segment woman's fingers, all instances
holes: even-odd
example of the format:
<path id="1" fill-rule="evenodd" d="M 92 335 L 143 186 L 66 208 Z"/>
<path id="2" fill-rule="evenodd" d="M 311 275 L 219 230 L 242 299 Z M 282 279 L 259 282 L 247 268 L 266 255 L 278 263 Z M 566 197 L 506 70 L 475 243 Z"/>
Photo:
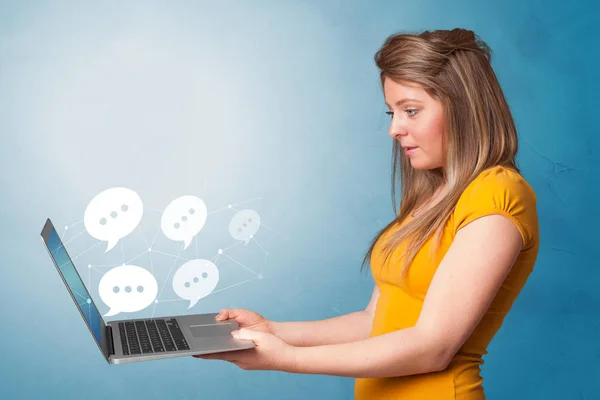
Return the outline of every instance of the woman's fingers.
<path id="1" fill-rule="evenodd" d="M 237 320 L 244 310 L 240 309 L 229 309 L 225 308 L 227 309 L 222 309 L 219 313 L 215 318 L 216 320 L 220 321 L 228 319 L 236 319 L 237 322 Z"/>
<path id="2" fill-rule="evenodd" d="M 236 352 L 221 352 L 219 353 L 204 354 L 198 355 L 194 355 L 192 356 L 196 358 L 207 359 L 212 359 L 228 361 L 234 361 L 235 354 L 234 353 Z"/>

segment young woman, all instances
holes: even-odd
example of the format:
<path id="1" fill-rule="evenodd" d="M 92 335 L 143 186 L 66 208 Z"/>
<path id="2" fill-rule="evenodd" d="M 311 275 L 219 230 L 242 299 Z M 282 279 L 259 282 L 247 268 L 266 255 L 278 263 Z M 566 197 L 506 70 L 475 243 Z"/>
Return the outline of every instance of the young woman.
<path id="1" fill-rule="evenodd" d="M 357 378 L 355 385 L 355 399 L 485 399 L 479 368 L 488 345 L 498 330 L 533 269 L 539 249 L 539 234 L 535 192 L 521 175 L 515 163 L 518 144 L 516 129 L 508 106 L 490 63 L 490 48 L 471 31 L 455 29 L 389 36 L 375 56 L 391 121 L 389 131 L 394 147 L 393 183 L 400 168 L 401 198 L 398 216 L 376 236 L 363 262 L 369 261 L 375 282 L 372 298 L 364 310 L 326 320 L 302 322 L 274 322 L 248 310 L 225 309 L 217 316 L 218 320 L 235 319 L 241 328 L 233 337 L 256 342 L 255 349 L 199 356 L 205 359 L 219 359 L 232 362 L 244 369 L 273 369 L 298 373 L 325 374 Z"/>

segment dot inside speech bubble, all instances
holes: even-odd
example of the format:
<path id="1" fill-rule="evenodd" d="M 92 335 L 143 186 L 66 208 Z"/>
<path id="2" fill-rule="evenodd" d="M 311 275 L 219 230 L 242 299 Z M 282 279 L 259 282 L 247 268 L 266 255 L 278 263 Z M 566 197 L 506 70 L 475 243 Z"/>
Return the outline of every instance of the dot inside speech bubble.
<path id="1" fill-rule="evenodd" d="M 111 309 L 103 316 L 112 316 L 122 312 L 134 312 L 142 310 L 154 301 L 158 292 L 158 286 L 155 277 L 147 270 L 141 267 L 133 265 L 124 265 L 112 269 L 105 273 L 101 279 L 99 285 L 99 293 L 102 300 Z"/>
<path id="2" fill-rule="evenodd" d="M 108 242 L 105 252 L 109 251 L 117 244 L 119 240 L 131 233 L 138 225 L 141 220 L 143 213 L 143 204 L 139 195 L 134 191 L 130 189 L 122 187 L 115 187 L 101 192 L 94 197 L 86 208 L 84 215 L 84 225 L 89 234 L 96 239 Z"/>
<path id="3" fill-rule="evenodd" d="M 229 225 L 229 232 L 232 237 L 237 240 L 244 240 L 246 246 L 249 241 L 258 231 L 260 227 L 260 216 L 256 211 L 249 209 L 238 211 L 235 215 L 234 215 Z"/>
<path id="4" fill-rule="evenodd" d="M 181 298 L 191 301 L 188 309 L 194 306 L 199 300 L 213 292 L 217 285 L 219 280 L 219 271 L 216 265 L 210 261 L 205 259 L 194 259 L 183 264 L 176 272 L 173 277 L 173 288 L 176 294 Z"/>
<path id="5" fill-rule="evenodd" d="M 171 240 L 184 242 L 184 250 L 188 247 L 194 236 L 200 232 L 206 222 L 207 216 L 207 209 L 203 200 L 195 196 L 189 195 L 182 196 L 172 201 L 163 212 L 161 220 L 161 227 L 164 234 Z"/>

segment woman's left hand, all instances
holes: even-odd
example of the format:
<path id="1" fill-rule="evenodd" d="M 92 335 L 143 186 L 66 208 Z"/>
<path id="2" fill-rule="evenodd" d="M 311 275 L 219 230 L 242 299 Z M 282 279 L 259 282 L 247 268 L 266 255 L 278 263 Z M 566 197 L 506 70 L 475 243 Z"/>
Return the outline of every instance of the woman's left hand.
<path id="1" fill-rule="evenodd" d="M 230 362 L 245 370 L 277 370 L 287 372 L 293 372 L 295 365 L 295 359 L 296 347 L 290 345 L 273 334 L 243 328 L 238 331 L 231 332 L 234 338 L 244 340 L 251 340 L 257 346 L 251 349 L 233 351 L 198 355 L 192 357 L 213 360 L 222 360 Z"/>

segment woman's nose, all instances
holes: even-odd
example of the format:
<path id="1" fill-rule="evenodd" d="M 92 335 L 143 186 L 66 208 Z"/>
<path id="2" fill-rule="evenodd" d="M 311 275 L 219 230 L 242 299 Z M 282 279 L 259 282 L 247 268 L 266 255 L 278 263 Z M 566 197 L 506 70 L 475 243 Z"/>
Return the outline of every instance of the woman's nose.
<path id="1" fill-rule="evenodd" d="M 405 126 L 399 118 L 392 118 L 388 133 L 391 138 L 395 139 L 399 136 L 406 134 L 406 128 Z"/>

